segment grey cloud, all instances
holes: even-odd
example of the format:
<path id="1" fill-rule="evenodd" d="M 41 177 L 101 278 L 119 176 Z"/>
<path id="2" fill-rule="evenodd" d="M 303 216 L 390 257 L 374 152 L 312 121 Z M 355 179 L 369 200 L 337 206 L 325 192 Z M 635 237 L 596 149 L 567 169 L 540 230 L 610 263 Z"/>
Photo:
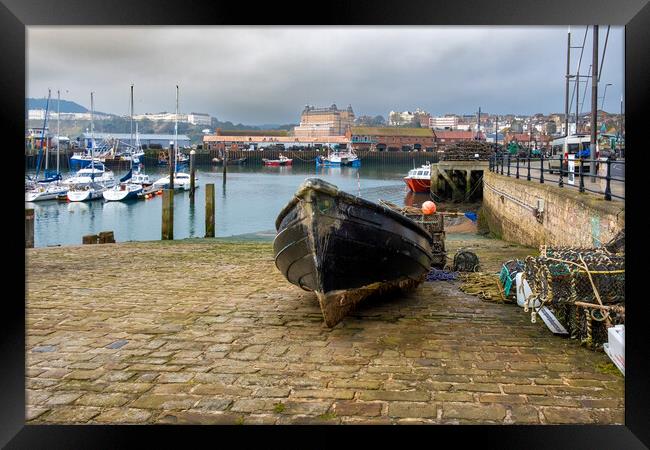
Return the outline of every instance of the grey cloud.
<path id="1" fill-rule="evenodd" d="M 48 87 L 70 91 L 64 97 L 88 106 L 90 90 L 95 90 L 97 110 L 124 114 L 128 113 L 128 93 L 130 82 L 135 84 L 137 112 L 173 111 L 175 104 L 174 84 L 181 84 L 181 112 L 197 111 L 207 112 L 220 118 L 245 123 L 296 122 L 305 103 L 346 106 L 351 103 L 358 114 L 386 114 L 392 109 L 406 110 L 420 107 L 435 113 L 475 111 L 480 106 L 486 111 L 502 113 L 556 112 L 563 109 L 566 31 L 563 27 L 71 27 L 28 27 L 28 95 L 38 97 L 46 95 Z M 623 29 L 612 28 L 601 83 L 614 83 L 607 92 L 605 109 L 616 111 L 623 86 Z M 586 73 L 591 55 L 589 37 L 581 73 Z M 585 27 L 573 28 L 575 42 L 581 42 Z M 601 27 L 601 49 L 606 28 Z"/>

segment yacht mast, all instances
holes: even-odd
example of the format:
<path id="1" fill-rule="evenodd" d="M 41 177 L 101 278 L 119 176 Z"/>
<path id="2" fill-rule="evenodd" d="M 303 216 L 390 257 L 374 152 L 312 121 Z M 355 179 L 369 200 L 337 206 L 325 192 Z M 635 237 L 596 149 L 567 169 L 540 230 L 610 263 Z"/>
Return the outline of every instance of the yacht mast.
<path id="1" fill-rule="evenodd" d="M 174 141 L 175 163 L 175 173 L 178 169 L 178 155 L 179 155 L 177 139 L 178 135 L 178 118 L 179 110 L 178 106 L 179 100 L 178 102 L 179 88 L 177 84 L 176 87 L 176 105 L 175 124 L 175 128 L 174 133 L 175 131 Z"/>
<path id="2" fill-rule="evenodd" d="M 130 120 L 131 118 L 130 128 L 131 136 L 130 134 L 131 160 L 130 158 L 131 162 L 130 166 L 132 170 L 133 167 L 133 160 L 135 152 L 134 148 L 133 147 L 133 89 L 134 85 L 132 83 L 131 86 L 130 107 Z"/>
<path id="3" fill-rule="evenodd" d="M 95 145 L 94 132 L 94 92 L 91 91 L 91 180 L 95 181 L 94 180 L 94 149 Z"/>
<path id="4" fill-rule="evenodd" d="M 57 90 L 57 163 L 56 167 L 57 175 L 59 174 L 59 170 L 60 148 L 60 90 Z"/>
<path id="5" fill-rule="evenodd" d="M 45 175 L 47 179 L 48 162 L 49 156 L 49 145 L 50 144 L 46 145 L 45 158 Z M 48 112 L 49 110 L 46 108 L 45 116 L 45 121 L 47 124 Z M 51 94 L 51 90 L 49 88 L 48 91 L 48 101 Z"/>

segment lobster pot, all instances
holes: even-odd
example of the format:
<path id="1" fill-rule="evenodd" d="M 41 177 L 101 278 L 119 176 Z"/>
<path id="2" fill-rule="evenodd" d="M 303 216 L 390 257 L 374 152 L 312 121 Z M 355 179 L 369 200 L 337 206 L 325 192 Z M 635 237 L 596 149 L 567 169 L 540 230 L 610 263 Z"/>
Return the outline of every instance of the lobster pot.
<path id="1" fill-rule="evenodd" d="M 430 241 L 433 254 L 432 267 L 439 269 L 443 269 L 447 259 L 445 245 L 444 218 L 441 214 L 423 215 L 421 214 L 417 216 L 405 214 L 410 218 L 424 227 L 429 233 L 431 237 Z"/>
<path id="2" fill-rule="evenodd" d="M 401 207 L 385 200 L 380 200 L 379 204 L 398 212 L 422 226 L 429 233 L 433 256 L 432 261 L 432 267 L 439 269 L 445 268 L 447 257 L 445 247 L 444 216 L 440 213 L 436 213 L 425 216 L 419 208 L 407 206 Z"/>
<path id="3" fill-rule="evenodd" d="M 602 348 L 602 344 L 607 341 L 607 326 L 624 323 L 625 272 L 624 268 L 625 258 L 623 253 L 611 253 L 604 249 L 588 249 L 560 247 L 556 248 L 541 247 L 540 257 L 527 256 L 524 263 L 523 277 L 528 281 L 534 297 L 551 309 L 573 338 L 579 339 L 588 346 L 594 348 Z M 576 305 L 577 302 L 588 305 Z"/>

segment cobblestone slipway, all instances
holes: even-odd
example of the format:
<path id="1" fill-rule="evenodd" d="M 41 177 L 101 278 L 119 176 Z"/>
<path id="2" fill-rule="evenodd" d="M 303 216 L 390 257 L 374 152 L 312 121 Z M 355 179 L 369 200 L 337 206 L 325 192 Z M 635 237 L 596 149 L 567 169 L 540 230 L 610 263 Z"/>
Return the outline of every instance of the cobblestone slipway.
<path id="1" fill-rule="evenodd" d="M 458 290 L 458 282 L 423 283 L 413 294 L 367 303 L 332 329 L 325 328 L 315 296 L 288 283 L 274 267 L 270 242 L 235 243 L 217 240 L 188 240 L 168 242 L 127 243 L 27 250 L 27 422 L 35 424 L 64 423 L 271 424 L 335 423 L 532 424 L 583 423 L 623 424 L 624 378 L 601 369 L 609 361 L 604 354 L 581 348 L 577 342 L 553 336 L 540 321 L 534 325 L 518 306 L 483 302 Z M 533 251 L 498 241 L 448 237 L 447 247 L 474 246 L 486 270 L 497 271 L 502 261 Z"/>

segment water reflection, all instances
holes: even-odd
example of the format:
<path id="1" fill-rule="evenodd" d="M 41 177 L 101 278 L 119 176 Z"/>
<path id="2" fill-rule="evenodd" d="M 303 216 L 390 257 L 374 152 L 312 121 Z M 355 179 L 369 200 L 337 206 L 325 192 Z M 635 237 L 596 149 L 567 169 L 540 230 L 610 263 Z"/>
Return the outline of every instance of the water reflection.
<path id="1" fill-rule="evenodd" d="M 383 167 L 369 164 L 360 168 L 344 167 L 317 168 L 314 164 L 289 167 L 241 166 L 229 166 L 225 186 L 220 167 L 206 166 L 197 168 L 196 198 L 193 202 L 189 197 L 189 192 L 177 192 L 174 197 L 174 235 L 176 239 L 201 236 L 205 217 L 205 183 L 215 183 L 215 190 L 221 190 L 220 195 L 216 192 L 216 236 L 226 236 L 245 234 L 274 229 L 274 223 L 278 213 L 293 196 L 301 182 L 306 178 L 316 176 L 334 184 L 341 190 L 376 202 L 381 198 L 400 204 L 404 199 L 406 187 L 401 179 L 409 169 L 408 165 Z M 158 195 L 146 200 L 135 200 L 131 202 L 64 202 L 50 201 L 25 204 L 35 210 L 35 245 L 39 247 L 50 245 L 80 245 L 82 235 L 95 234 L 101 231 L 114 231 L 116 241 L 159 240 L 162 214 L 162 196 Z M 167 167 L 155 168 L 147 171 L 153 180 L 167 175 Z M 425 200 L 411 200 L 412 204 L 419 203 Z M 116 178 L 124 175 L 115 171 Z"/>
<path id="2" fill-rule="evenodd" d="M 190 199 L 189 208 L 188 220 L 189 228 L 189 237 L 194 237 L 195 235 L 195 206 L 194 201 L 191 197 Z"/>
<path id="3" fill-rule="evenodd" d="M 419 193 L 408 191 L 404 198 L 404 205 L 414 207 L 421 207 L 422 203 L 427 202 L 425 201 L 431 200 L 429 193 Z"/>

